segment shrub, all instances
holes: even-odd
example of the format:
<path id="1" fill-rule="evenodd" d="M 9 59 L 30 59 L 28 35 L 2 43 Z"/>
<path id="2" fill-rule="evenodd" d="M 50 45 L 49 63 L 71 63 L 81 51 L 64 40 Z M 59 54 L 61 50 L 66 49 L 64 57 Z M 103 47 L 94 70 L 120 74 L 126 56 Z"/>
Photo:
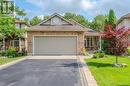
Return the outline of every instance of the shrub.
<path id="1" fill-rule="evenodd" d="M 16 49 L 12 47 L 10 48 L 9 48 L 5 51 L 5 55 L 8 57 L 16 57 Z"/>
<path id="2" fill-rule="evenodd" d="M 95 53 L 93 57 L 94 58 L 104 58 L 105 57 L 105 53 Z"/>
<path id="3" fill-rule="evenodd" d="M 26 56 L 27 55 L 27 51 L 23 51 L 19 52 L 15 49 L 17 48 L 11 48 L 13 47 L 9 48 L 5 51 L 0 52 L 1 57 L 2 56 L 6 56 L 12 58 L 10 57 L 15 57 Z"/>
<path id="4" fill-rule="evenodd" d="M 27 51 L 20 51 L 22 52 L 17 52 L 17 56 L 20 56 L 18 57 L 22 56 L 26 56 L 27 55 Z"/>

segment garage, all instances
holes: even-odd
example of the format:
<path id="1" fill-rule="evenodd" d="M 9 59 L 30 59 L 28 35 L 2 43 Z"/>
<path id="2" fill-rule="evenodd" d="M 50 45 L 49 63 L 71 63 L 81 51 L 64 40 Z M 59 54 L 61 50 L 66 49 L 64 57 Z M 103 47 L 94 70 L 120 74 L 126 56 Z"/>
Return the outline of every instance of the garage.
<path id="1" fill-rule="evenodd" d="M 81 55 L 84 47 L 84 41 L 85 31 L 87 31 L 87 28 L 83 27 L 83 26 L 76 22 L 70 21 L 65 19 L 60 15 L 56 13 L 52 15 L 51 15 L 49 19 L 43 21 L 37 25 L 29 27 L 29 29 L 27 31 L 27 49 L 28 55 L 42 56 L 43 55 Z"/>
<path id="2" fill-rule="evenodd" d="M 75 36 L 34 36 L 33 39 L 33 55 L 76 55 L 77 51 L 77 37 Z"/>

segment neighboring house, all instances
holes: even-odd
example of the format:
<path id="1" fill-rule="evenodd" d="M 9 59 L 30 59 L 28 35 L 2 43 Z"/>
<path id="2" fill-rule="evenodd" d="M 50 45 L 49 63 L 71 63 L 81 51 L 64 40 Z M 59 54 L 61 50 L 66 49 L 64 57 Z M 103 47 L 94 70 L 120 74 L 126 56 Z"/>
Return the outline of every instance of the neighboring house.
<path id="1" fill-rule="evenodd" d="M 80 24 L 74 21 L 75 20 L 70 20 L 70 21 L 65 19 L 60 15 L 56 13 L 54 13 L 50 18 L 44 21 L 43 21 L 39 24 L 35 26 L 30 27 L 27 33 L 27 44 L 28 54 L 31 55 L 77 55 L 82 54 L 84 48 L 86 48 L 87 51 L 91 51 L 98 50 L 101 48 L 101 43 L 100 35 L 99 33 L 87 28 L 86 28 Z"/>
<path id="2" fill-rule="evenodd" d="M 125 15 L 120 18 L 117 23 L 117 28 L 120 28 L 125 27 L 130 29 L 130 13 L 129 13 Z M 130 46 L 130 35 L 128 38 L 129 44 Z"/>
<path id="3" fill-rule="evenodd" d="M 0 50 L 2 50 L 6 49 L 10 47 L 14 47 L 19 51 L 27 51 L 27 33 L 24 33 L 26 34 L 22 37 L 24 38 L 21 38 L 13 40 L 9 40 L 5 38 L 4 40 L 1 40 L 0 45 Z M 26 24 L 25 21 L 21 20 L 17 20 L 16 19 L 15 24 L 18 29 L 24 29 L 29 27 L 30 26 Z M 4 44 L 4 42 L 5 42 L 5 43 Z"/>
<path id="4" fill-rule="evenodd" d="M 129 28 L 130 26 L 130 13 L 127 14 L 121 17 L 117 23 L 117 26 L 118 28 L 127 27 Z"/>

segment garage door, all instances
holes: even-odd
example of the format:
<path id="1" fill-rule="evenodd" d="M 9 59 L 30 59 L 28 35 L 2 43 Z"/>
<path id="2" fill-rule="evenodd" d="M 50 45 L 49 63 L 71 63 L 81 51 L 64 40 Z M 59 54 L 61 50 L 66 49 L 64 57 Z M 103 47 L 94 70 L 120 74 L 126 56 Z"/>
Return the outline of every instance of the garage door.
<path id="1" fill-rule="evenodd" d="M 66 36 L 67 37 L 61 36 L 57 36 L 53 37 L 49 36 L 35 36 L 34 38 L 33 53 L 35 55 L 75 55 L 76 53 L 77 38 L 73 36 L 70 37 Z"/>

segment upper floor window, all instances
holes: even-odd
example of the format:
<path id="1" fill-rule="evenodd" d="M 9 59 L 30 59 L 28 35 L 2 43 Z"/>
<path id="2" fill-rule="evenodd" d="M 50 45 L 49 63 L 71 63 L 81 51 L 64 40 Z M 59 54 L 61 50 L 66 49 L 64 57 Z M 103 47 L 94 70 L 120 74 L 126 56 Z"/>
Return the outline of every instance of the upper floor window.
<path id="1" fill-rule="evenodd" d="M 22 29 L 26 27 L 25 26 L 24 24 L 16 24 L 16 28 Z"/>
<path id="2" fill-rule="evenodd" d="M 19 28 L 19 24 L 16 24 L 16 28 Z"/>

